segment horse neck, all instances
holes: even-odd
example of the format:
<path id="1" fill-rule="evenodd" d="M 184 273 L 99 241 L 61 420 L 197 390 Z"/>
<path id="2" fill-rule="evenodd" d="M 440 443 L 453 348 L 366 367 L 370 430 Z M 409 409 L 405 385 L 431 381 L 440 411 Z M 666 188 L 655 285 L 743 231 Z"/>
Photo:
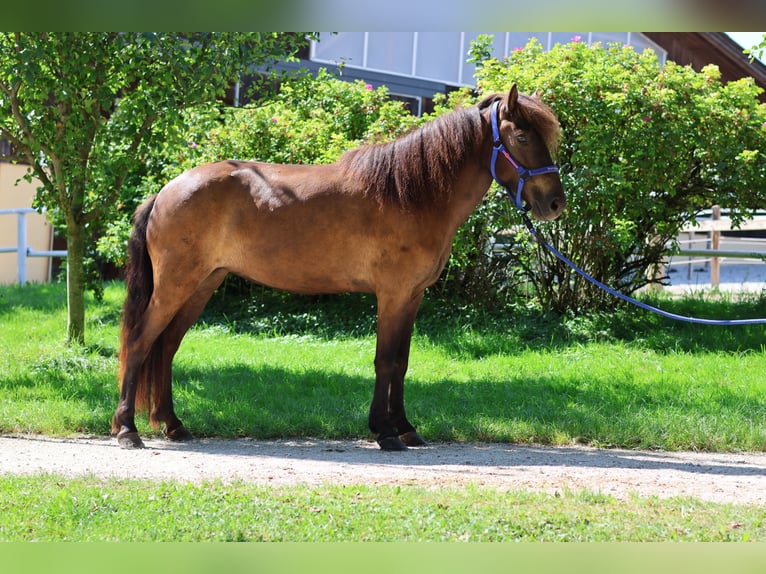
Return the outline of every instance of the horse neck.
<path id="1" fill-rule="evenodd" d="M 489 164 L 491 156 L 491 137 L 488 137 L 486 142 L 477 148 L 476 159 L 466 163 L 463 169 L 457 176 L 442 208 L 447 216 L 448 221 L 455 230 L 464 223 L 482 200 L 489 189 L 492 182 L 492 178 L 489 168 Z"/>

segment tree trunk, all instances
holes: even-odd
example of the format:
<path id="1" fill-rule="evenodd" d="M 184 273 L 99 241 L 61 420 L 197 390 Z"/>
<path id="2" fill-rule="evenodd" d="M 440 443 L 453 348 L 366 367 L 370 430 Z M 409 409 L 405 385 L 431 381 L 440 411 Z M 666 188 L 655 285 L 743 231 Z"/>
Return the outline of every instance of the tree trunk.
<path id="1" fill-rule="evenodd" d="M 84 261 L 85 255 L 85 230 L 84 225 L 69 220 L 67 227 L 67 265 L 66 269 L 67 287 L 67 308 L 68 312 L 67 323 L 67 344 L 83 344 L 85 340 L 85 311 L 84 307 L 85 275 Z"/>

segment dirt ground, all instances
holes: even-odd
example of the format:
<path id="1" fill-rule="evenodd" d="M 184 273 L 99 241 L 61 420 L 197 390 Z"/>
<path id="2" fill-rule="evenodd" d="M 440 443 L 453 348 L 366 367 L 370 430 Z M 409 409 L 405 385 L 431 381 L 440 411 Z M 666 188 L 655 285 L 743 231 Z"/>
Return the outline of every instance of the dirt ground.
<path id="1" fill-rule="evenodd" d="M 128 478 L 200 482 L 214 480 L 246 482 L 265 485 L 379 484 L 384 485 L 458 486 L 470 483 L 500 489 L 537 491 L 551 493 L 586 489 L 624 499 L 633 494 L 658 497 L 689 496 L 712 502 L 766 505 L 766 453 L 718 453 L 656 452 L 580 447 L 547 447 L 494 444 L 435 443 L 425 447 L 396 453 L 380 451 L 375 443 L 364 440 L 333 441 L 307 440 L 198 439 L 188 443 L 171 443 L 163 439 L 145 439 L 146 450 L 130 451 L 121 450 L 114 439 L 88 437 L 60 438 L 0 435 L 0 474 L 26 475 L 46 473 L 69 477 Z"/>

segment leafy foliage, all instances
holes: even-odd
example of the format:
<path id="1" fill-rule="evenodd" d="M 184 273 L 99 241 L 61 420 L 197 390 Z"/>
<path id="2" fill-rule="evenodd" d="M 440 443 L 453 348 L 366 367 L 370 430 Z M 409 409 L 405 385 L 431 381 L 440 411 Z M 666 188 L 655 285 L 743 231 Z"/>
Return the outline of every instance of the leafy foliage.
<path id="1" fill-rule="evenodd" d="M 195 148 L 198 152 L 198 161 L 213 161 L 226 158 L 250 159 L 283 164 L 323 164 L 333 162 L 345 151 L 368 141 L 392 139 L 417 123 L 418 119 L 407 112 L 402 103 L 391 99 L 385 86 L 375 89 L 361 81 L 347 82 L 332 77 L 326 70 L 321 69 L 316 77 L 307 74 L 282 84 L 279 93 L 267 101 L 243 108 L 230 108 L 225 110 L 222 123 L 205 136 L 205 140 Z"/>
<path id="2" fill-rule="evenodd" d="M 662 67 L 653 51 L 635 52 L 631 46 L 570 43 L 545 52 L 536 41 L 511 53 L 505 60 L 483 59 L 477 75 L 480 92 L 502 91 L 515 82 L 523 92 L 539 91 L 559 116 L 564 136 L 558 159 L 568 200 L 567 213 L 555 222 L 540 226 L 553 244 L 598 279 L 628 294 L 649 283 L 662 280 L 652 275 L 681 228 L 692 222 L 701 211 L 717 203 L 729 209 L 735 223 L 747 217 L 766 200 L 766 107 L 757 100 L 760 90 L 750 77 L 723 85 L 717 66 L 709 65 L 699 72 L 668 62 Z M 519 239 L 508 254 L 510 284 L 524 283 L 545 306 L 561 312 L 602 308 L 613 302 L 537 246 Z M 486 226 L 485 238 L 518 225 L 518 219 L 480 210 L 469 226 Z"/>
<path id="3" fill-rule="evenodd" d="M 717 203 L 731 210 L 737 222 L 765 203 L 766 108 L 757 102 L 758 89 L 749 78 L 723 85 L 717 68 L 709 66 L 700 72 L 669 62 L 662 67 L 651 50 L 638 54 L 630 46 L 588 46 L 577 41 L 546 52 L 534 41 L 502 61 L 489 57 L 490 36 L 479 36 L 468 58 L 477 65 L 479 93 L 504 91 L 515 82 L 525 93 L 539 91 L 560 117 L 564 138 L 558 158 L 570 208 L 557 222 L 540 225 L 547 237 L 595 277 L 628 293 L 661 278 L 652 275 L 681 228 L 694 220 L 697 213 Z M 333 161 L 344 151 L 369 140 L 386 140 L 454 108 L 473 104 L 479 95 L 466 89 L 435 97 L 435 113 L 421 119 L 412 116 L 382 88 L 374 89 L 362 82 L 344 82 L 321 70 L 316 77 L 305 75 L 283 83 L 278 94 L 242 109 L 195 108 L 186 112 L 185 145 L 171 144 L 154 160 L 163 167 L 162 176 L 144 179 L 137 195 L 158 191 L 164 181 L 197 164 L 226 158 L 249 159 L 280 163 L 325 163 Z M 519 299 L 561 312 L 600 309 L 614 302 L 530 242 L 502 191 L 495 187 L 457 234 L 449 264 L 435 290 L 441 297 L 494 305 L 500 298 Z M 124 218 L 102 244 L 118 261 L 130 224 Z"/>
<path id="4" fill-rule="evenodd" d="M 71 294 L 68 336 L 80 342 L 84 336 L 83 293 L 85 282 L 85 261 L 104 225 L 116 218 L 116 213 L 135 197 L 122 191 L 131 187 L 129 180 L 145 173 L 150 152 L 178 131 L 184 108 L 219 98 L 240 73 L 253 65 L 267 65 L 276 58 L 290 56 L 306 40 L 300 35 L 257 33 L 16 33 L 0 33 L 0 134 L 10 141 L 16 154 L 11 159 L 28 164 L 30 177 L 41 180 L 36 205 L 48 208 L 56 223 L 66 229 L 68 253 L 67 279 Z"/>

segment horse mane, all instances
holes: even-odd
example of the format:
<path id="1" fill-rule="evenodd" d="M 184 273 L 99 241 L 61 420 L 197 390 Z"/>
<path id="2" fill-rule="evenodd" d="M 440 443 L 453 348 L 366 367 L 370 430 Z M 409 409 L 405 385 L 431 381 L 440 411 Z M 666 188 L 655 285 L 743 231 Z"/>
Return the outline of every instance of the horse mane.
<path id="1" fill-rule="evenodd" d="M 365 145 L 349 151 L 342 155 L 338 162 L 343 168 L 348 179 L 360 183 L 367 193 L 382 203 L 393 203 L 405 209 L 414 208 L 431 202 L 448 191 L 451 183 L 482 144 L 487 133 L 480 113 L 496 100 L 502 98 L 502 94 L 490 94 L 476 105 L 466 108 L 459 108 L 436 118 L 390 142 Z M 554 113 L 536 96 L 527 96 L 519 94 L 518 117 L 513 119 L 526 123 L 539 133 L 553 154 L 558 146 L 559 123 Z"/>
<path id="2" fill-rule="evenodd" d="M 407 209 L 426 204 L 444 193 L 471 156 L 482 142 L 484 133 L 480 113 L 476 107 L 460 108 L 436 118 L 390 142 L 366 145 L 346 152 L 339 160 L 349 179 L 360 183 L 367 193 L 382 203 L 393 203 Z"/>

